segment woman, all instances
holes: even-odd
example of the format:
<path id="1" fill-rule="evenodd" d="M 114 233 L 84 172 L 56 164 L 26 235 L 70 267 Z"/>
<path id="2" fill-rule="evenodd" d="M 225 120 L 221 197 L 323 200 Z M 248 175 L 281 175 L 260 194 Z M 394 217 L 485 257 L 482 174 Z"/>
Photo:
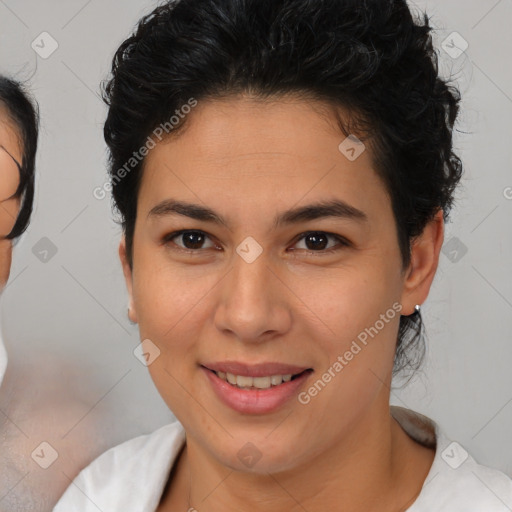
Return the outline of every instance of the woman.
<path id="1" fill-rule="evenodd" d="M 51 353 L 42 352 L 36 355 L 27 352 L 26 347 L 11 355 L 7 369 L 7 353 L 0 337 L 0 511 L 15 512 L 19 511 L 46 512 L 53 507 L 69 483 L 66 474 L 76 474 L 91 455 L 91 438 L 98 442 L 101 438 L 94 424 L 76 435 L 62 438 L 61 427 L 71 424 L 81 417 L 88 406 L 67 388 L 63 388 L 62 382 L 70 375 L 86 378 L 85 371 Z M 0 292 L 4 287 L 9 277 L 13 240 L 21 236 L 27 227 L 31 216 L 34 193 L 34 175 L 38 136 L 39 117 L 37 105 L 18 82 L 0 76 Z M 42 465 L 50 459 L 38 460 L 44 448 L 47 454 L 69 453 L 73 455 L 60 458 L 58 463 L 43 469 Z M 42 440 L 51 442 L 53 453 L 41 446 Z M 58 373 L 59 379 L 53 378 Z"/>
<path id="2" fill-rule="evenodd" d="M 12 241 L 23 233 L 27 228 L 32 210 L 32 205 L 34 193 L 34 173 L 38 134 L 38 114 L 36 107 L 23 90 L 20 84 L 8 78 L 0 76 L 0 212 L 0 293 L 5 286 L 9 277 L 12 253 Z M 0 385 L 3 379 L 7 363 L 7 356 L 4 345 L 0 338 Z"/>
<path id="3" fill-rule="evenodd" d="M 109 110 L 104 132 L 110 151 L 111 188 L 125 231 L 119 250 L 130 299 L 129 318 L 139 324 L 142 343 L 137 354 L 148 367 L 154 383 L 178 421 L 109 450 L 81 472 L 58 503 L 54 511 L 300 511 L 500 511 L 512 508 L 512 481 L 501 472 L 479 465 L 459 444 L 451 443 L 432 420 L 408 410 L 388 406 L 393 371 L 418 367 L 423 352 L 420 306 L 426 299 L 437 268 L 444 228 L 463 169 L 452 149 L 452 133 L 460 99 L 457 91 L 439 78 L 427 17 L 414 21 L 405 1 L 184 0 L 166 3 L 141 20 L 135 33 L 120 46 L 113 61 L 113 75 L 104 92 Z"/>

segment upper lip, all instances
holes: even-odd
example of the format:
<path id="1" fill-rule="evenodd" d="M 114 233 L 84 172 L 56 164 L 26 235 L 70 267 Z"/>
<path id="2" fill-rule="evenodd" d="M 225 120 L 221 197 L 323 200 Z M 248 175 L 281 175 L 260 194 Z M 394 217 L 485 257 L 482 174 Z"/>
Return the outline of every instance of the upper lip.
<path id="1" fill-rule="evenodd" d="M 262 377 L 276 375 L 293 375 L 301 373 L 310 368 L 306 366 L 300 366 L 274 362 L 269 362 L 254 364 L 250 364 L 234 361 L 225 361 L 221 362 L 209 362 L 202 364 L 203 367 L 218 372 L 230 373 L 234 375 L 257 377 Z"/>

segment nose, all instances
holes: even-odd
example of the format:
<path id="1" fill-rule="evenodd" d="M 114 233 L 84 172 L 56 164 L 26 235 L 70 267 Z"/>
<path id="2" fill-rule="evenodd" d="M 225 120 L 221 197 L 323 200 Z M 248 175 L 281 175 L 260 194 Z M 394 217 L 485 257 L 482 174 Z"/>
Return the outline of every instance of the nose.
<path id="1" fill-rule="evenodd" d="M 274 337 L 283 335 L 290 329 L 291 323 L 290 298 L 291 293 L 278 274 L 278 270 L 271 267 L 269 260 L 264 250 L 255 261 L 249 262 L 237 254 L 234 258 L 234 264 L 231 270 L 222 281 L 219 299 L 215 314 L 215 325 L 223 334 L 247 343 L 262 342 Z"/>

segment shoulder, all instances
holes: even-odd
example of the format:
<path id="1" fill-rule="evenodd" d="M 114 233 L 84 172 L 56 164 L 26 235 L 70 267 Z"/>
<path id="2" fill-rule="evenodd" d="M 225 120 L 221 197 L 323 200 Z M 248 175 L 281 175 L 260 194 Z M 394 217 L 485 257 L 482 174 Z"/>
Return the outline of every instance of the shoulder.
<path id="1" fill-rule="evenodd" d="M 459 443 L 450 441 L 441 434 L 440 438 L 441 442 L 431 473 L 425 483 L 424 489 L 428 489 L 431 483 L 431 488 L 428 492 L 428 496 L 435 497 L 438 510 L 454 512 L 484 511 L 489 512 L 509 512 L 512 508 L 512 479 L 499 470 L 479 464 Z"/>
<path id="2" fill-rule="evenodd" d="M 426 446 L 435 446 L 435 457 L 420 494 L 417 499 L 407 512 L 430 512 L 434 509 L 438 512 L 510 512 L 512 508 L 512 479 L 501 471 L 479 464 L 463 446 L 457 442 L 449 439 L 438 425 L 428 418 L 415 412 L 403 409 L 399 410 L 395 408 L 393 414 L 410 436 L 418 442 Z"/>
<path id="3" fill-rule="evenodd" d="M 68 512 L 75 509 L 84 512 L 102 510 L 129 512 L 129 511 L 154 509 L 159 501 L 172 466 L 185 440 L 185 433 L 181 424 L 177 421 L 157 429 L 152 433 L 136 437 L 106 451 L 80 472 L 70 485 L 55 507 L 53 512 Z"/>

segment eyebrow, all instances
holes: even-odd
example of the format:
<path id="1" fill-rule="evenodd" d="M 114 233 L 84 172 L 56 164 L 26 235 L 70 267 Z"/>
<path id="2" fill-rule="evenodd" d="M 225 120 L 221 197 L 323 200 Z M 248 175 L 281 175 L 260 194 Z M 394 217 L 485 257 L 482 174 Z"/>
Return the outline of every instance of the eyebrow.
<path id="1" fill-rule="evenodd" d="M 4 150 L 11 158 L 15 163 L 17 165 L 18 169 L 20 172 L 21 174 L 21 165 L 11 154 L 3 145 L 0 145 L 0 148 Z"/>
<path id="2" fill-rule="evenodd" d="M 363 211 L 358 209 L 339 199 L 336 199 L 328 201 L 324 201 L 288 210 L 277 215 L 274 219 L 273 227 L 275 229 L 283 225 L 287 225 L 316 220 L 331 217 L 353 220 L 360 222 L 368 222 L 368 217 Z M 179 215 L 188 217 L 199 221 L 210 222 L 224 226 L 229 229 L 228 223 L 222 216 L 211 209 L 200 205 L 171 199 L 167 199 L 159 203 L 149 211 L 148 217 L 158 217 L 170 215 Z"/>

